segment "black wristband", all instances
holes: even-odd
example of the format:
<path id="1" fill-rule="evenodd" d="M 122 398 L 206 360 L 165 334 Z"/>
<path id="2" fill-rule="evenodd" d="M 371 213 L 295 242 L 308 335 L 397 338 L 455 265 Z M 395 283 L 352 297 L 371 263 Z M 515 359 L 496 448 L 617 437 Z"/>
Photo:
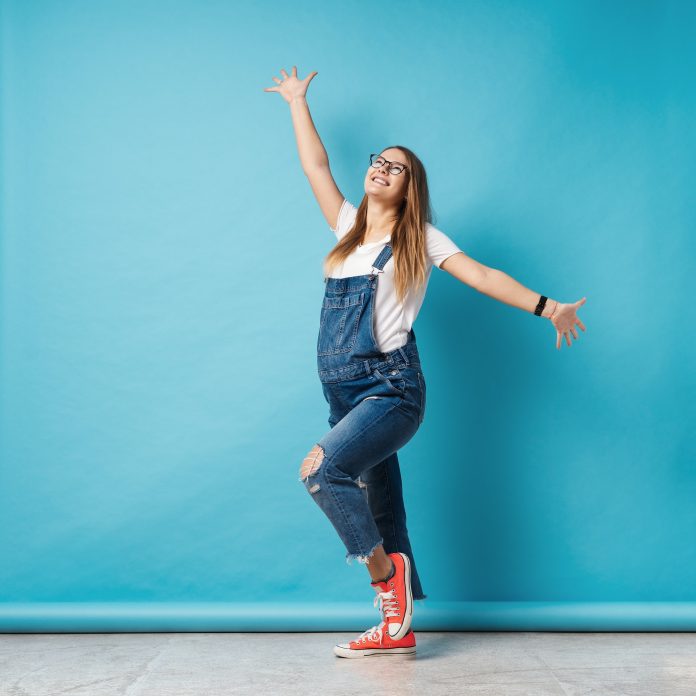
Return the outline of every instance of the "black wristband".
<path id="1" fill-rule="evenodd" d="M 540 316 L 545 306 L 546 302 L 548 298 L 545 296 L 541 295 L 538 303 L 534 311 L 534 315 Z"/>

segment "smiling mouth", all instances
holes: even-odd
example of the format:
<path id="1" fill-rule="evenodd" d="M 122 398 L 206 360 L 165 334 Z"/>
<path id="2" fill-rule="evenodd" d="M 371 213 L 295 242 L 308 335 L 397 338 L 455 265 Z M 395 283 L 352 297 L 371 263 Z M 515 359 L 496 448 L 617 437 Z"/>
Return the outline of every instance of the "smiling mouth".
<path id="1" fill-rule="evenodd" d="M 378 176 L 372 178 L 372 181 L 379 184 L 383 186 L 387 186 L 390 184 L 385 180 Z"/>

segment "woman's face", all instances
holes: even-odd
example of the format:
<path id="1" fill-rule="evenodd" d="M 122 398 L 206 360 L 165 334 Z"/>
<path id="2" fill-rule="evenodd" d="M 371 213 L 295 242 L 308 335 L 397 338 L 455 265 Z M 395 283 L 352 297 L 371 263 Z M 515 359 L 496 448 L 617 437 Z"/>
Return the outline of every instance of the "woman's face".
<path id="1" fill-rule="evenodd" d="M 379 169 L 369 165 L 365 178 L 364 187 L 368 198 L 374 198 L 388 204 L 398 205 L 406 194 L 409 173 L 407 169 L 398 174 L 391 174 L 388 168 L 394 164 L 400 164 L 407 165 L 407 161 L 403 152 L 395 148 L 390 148 L 379 153 L 384 161 Z M 379 159 L 374 157 L 375 162 Z"/>

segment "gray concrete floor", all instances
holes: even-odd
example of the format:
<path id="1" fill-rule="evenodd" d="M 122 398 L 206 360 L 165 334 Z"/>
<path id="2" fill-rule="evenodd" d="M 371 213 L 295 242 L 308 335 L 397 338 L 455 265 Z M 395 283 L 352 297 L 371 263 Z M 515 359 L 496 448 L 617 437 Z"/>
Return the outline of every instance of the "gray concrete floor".
<path id="1" fill-rule="evenodd" d="M 696 696 L 696 633 L 422 632 L 416 632 L 417 655 L 346 659 L 334 656 L 332 646 L 356 636 L 352 633 L 132 633 L 0 634 L 0 696 L 47 696 L 54 693 L 75 696 L 184 696 L 318 694 L 330 696 L 353 694 L 389 694 L 427 696 L 461 694 L 520 696 L 641 695 Z"/>

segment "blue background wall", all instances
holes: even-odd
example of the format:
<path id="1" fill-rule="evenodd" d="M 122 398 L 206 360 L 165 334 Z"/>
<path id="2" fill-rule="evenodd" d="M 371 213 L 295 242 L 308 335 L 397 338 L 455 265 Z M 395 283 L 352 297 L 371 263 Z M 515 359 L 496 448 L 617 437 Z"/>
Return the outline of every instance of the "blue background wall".
<path id="1" fill-rule="evenodd" d="M 289 111 L 271 77 L 297 64 L 300 76 L 320 71 L 310 86 L 308 101 L 341 191 L 357 205 L 369 154 L 397 141 L 415 149 L 429 170 L 436 225 L 481 263 L 503 270 L 536 291 L 569 302 L 588 296 L 579 314 L 588 329 L 572 347 L 557 349 L 551 324 L 475 292 L 436 268 L 416 328 L 428 386 L 427 415 L 417 436 L 400 452 L 410 530 L 427 600 L 416 613 L 416 624 L 459 616 L 459 628 L 469 626 L 468 603 L 633 603 L 636 617 L 649 602 L 683 602 L 684 616 L 696 616 L 696 475 L 693 274 L 696 170 L 696 9 L 691 2 L 3 2 L 1 94 L 0 619 L 4 628 L 71 626 L 80 611 L 66 606 L 63 623 L 48 624 L 50 603 L 129 607 L 146 630 L 160 606 L 177 627 L 210 626 L 196 607 L 225 606 L 230 626 L 248 609 L 247 629 L 262 625 L 253 607 L 270 601 L 293 627 L 306 627 L 308 602 L 331 629 L 375 618 L 367 572 L 357 564 L 345 565 L 345 548 L 297 479 L 301 459 L 327 428 L 327 408 L 315 373 L 314 347 L 322 292 L 321 260 L 335 242 L 300 168 Z M 507 614 L 483 613 L 481 626 Z M 356 613 L 341 613 L 344 602 L 356 602 Z"/>

